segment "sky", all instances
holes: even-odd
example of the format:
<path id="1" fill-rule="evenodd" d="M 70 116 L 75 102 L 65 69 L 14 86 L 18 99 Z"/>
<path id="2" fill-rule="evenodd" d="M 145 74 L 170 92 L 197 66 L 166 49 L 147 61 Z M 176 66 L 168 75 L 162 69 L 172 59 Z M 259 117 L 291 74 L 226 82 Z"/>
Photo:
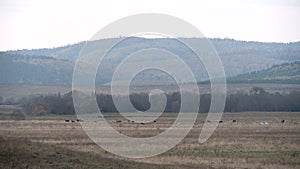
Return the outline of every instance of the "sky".
<path id="1" fill-rule="evenodd" d="M 105 26 L 123 17 L 144 13 L 161 13 L 175 16 L 184 20 L 190 23 L 199 29 L 206 37 L 213 38 L 229 38 L 239 40 L 269 42 L 291 42 L 300 41 L 300 0 L 104 0 L 106 1 L 78 0 L 0 0 L 0 51 L 22 49 L 48 48 L 62 46 L 88 40 L 98 31 Z"/>

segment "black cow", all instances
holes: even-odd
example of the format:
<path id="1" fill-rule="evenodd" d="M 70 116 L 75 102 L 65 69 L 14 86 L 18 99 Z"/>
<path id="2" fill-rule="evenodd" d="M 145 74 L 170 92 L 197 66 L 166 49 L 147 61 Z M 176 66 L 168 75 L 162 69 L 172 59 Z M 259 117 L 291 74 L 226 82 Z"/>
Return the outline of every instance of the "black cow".
<path id="1" fill-rule="evenodd" d="M 281 123 L 287 123 L 287 120 L 281 120 Z"/>

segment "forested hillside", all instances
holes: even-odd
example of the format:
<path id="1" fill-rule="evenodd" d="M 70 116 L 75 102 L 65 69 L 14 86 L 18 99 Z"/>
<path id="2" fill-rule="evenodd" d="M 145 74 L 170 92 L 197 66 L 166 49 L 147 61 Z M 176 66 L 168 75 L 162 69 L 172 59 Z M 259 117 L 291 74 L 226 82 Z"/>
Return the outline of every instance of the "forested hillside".
<path id="1" fill-rule="evenodd" d="M 64 85 L 71 84 L 73 68 L 73 63 L 69 61 L 65 60 L 58 60 L 50 57 L 40 56 L 32 56 L 16 54 L 11 54 L 0 52 L 0 83 L 10 83 L 33 84 L 44 84 L 53 85 L 57 84 Z"/>
<path id="2" fill-rule="evenodd" d="M 1 72 L 0 77 L 1 83 L 41 84 L 70 85 L 75 61 L 85 43 L 81 42 L 76 44 L 55 48 L 44 49 L 8 51 L 0 53 L 0 66 Z M 256 42 L 238 41 L 230 39 L 210 39 L 222 61 L 225 71 L 227 77 L 231 77 L 252 72 L 255 72 L 269 68 L 273 65 L 284 63 L 290 63 L 296 61 L 300 61 L 300 42 L 290 43 L 268 43 Z M 99 74 L 96 80 L 97 85 L 105 84 L 111 81 L 112 74 L 121 61 L 134 51 L 151 47 L 157 47 L 165 49 L 177 55 L 183 59 L 194 73 L 197 81 L 204 81 L 209 79 L 203 65 L 195 55 L 175 39 L 149 39 L 132 37 L 123 41 L 119 44 L 115 46 L 111 52 L 103 61 L 102 67 L 98 69 Z M 165 73 L 149 71 L 141 73 L 138 79 L 142 81 L 167 81 L 169 77 Z M 116 41 L 119 39 L 105 39 L 94 42 L 89 54 L 97 55 L 104 45 L 112 41 Z M 183 39 L 195 43 L 202 40 L 197 38 Z M 167 63 L 173 63 L 171 61 Z"/>
<path id="3" fill-rule="evenodd" d="M 228 79 L 228 82 L 237 83 L 283 83 L 296 84 L 300 84 L 300 62 L 296 60 L 296 62 L 280 64 L 278 65 L 274 65 L 271 67 L 263 70 L 239 75 Z"/>

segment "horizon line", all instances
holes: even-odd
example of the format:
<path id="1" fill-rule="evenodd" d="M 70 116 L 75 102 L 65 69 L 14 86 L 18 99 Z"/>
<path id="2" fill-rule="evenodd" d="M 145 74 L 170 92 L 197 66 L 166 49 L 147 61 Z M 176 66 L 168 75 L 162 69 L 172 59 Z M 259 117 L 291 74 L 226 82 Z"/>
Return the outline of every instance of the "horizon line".
<path id="1" fill-rule="evenodd" d="M 168 37 L 158 37 L 150 38 L 152 37 L 134 36 L 127 36 L 129 37 L 123 36 L 120 36 L 116 37 L 112 37 L 104 38 L 96 40 L 84 40 L 76 42 L 67 43 L 66 45 L 62 45 L 50 47 L 31 48 L 26 48 L 12 49 L 8 49 L 4 50 L 0 49 L 0 52 L 7 52 L 25 50 L 32 50 L 49 49 L 53 49 L 66 47 L 74 45 L 76 45 L 90 41 L 90 42 L 95 41 L 104 40 L 117 39 L 124 38 L 124 37 L 128 38 L 133 37 L 131 38 L 149 39 L 176 39 L 176 38 Z M 284 42 L 266 41 L 247 40 L 237 39 L 226 37 L 222 38 L 218 37 L 178 37 L 178 38 L 191 39 L 203 39 L 214 40 L 218 39 L 223 40 L 230 40 L 242 42 L 248 42 L 265 43 L 269 43 L 285 44 L 296 43 L 300 42 L 300 38 L 299 40 Z"/>

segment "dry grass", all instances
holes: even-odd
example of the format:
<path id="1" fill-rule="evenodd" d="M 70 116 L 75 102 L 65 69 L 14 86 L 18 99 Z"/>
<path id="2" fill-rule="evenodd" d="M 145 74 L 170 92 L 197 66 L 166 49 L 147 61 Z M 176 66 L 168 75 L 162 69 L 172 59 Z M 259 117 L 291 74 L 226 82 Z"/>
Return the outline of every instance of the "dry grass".
<path id="1" fill-rule="evenodd" d="M 211 138 L 203 144 L 199 144 L 197 140 L 206 115 L 200 114 L 194 127 L 185 139 L 173 149 L 158 156 L 149 158 L 139 159 L 129 159 L 120 157 L 109 153 L 105 151 L 92 142 L 83 131 L 79 123 L 67 123 L 62 120 L 39 120 L 11 121 L 6 120 L 0 121 L 0 168 L 107 168 L 300 168 L 300 113 L 276 113 L 247 112 L 243 113 L 228 113 L 223 116 L 224 123 L 221 123 Z M 145 125 L 131 124 L 126 122 L 116 123 L 116 116 L 109 119 L 111 125 L 124 134 L 136 137 L 144 137 L 158 134 L 169 126 L 170 117 L 162 118 L 154 124 Z M 263 126 L 259 124 L 262 120 L 270 122 L 268 126 Z M 285 119 L 289 122 L 282 125 L 279 121 Z M 232 123 L 231 119 L 236 119 L 238 123 Z"/>

